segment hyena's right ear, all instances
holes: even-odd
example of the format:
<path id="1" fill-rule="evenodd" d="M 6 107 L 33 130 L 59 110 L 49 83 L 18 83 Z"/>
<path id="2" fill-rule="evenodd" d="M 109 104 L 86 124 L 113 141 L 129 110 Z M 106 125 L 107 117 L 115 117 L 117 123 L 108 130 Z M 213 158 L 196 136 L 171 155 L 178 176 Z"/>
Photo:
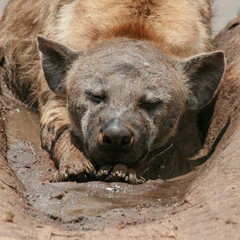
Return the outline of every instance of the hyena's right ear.
<path id="1" fill-rule="evenodd" d="M 56 42 L 50 40 L 40 35 L 38 35 L 37 39 L 38 43 L 38 47 L 41 53 L 41 58 L 44 75 L 50 89 L 54 92 L 59 95 L 66 95 L 66 74 L 69 69 L 74 61 L 79 57 L 79 53 L 75 52 L 67 47 L 63 45 Z"/>

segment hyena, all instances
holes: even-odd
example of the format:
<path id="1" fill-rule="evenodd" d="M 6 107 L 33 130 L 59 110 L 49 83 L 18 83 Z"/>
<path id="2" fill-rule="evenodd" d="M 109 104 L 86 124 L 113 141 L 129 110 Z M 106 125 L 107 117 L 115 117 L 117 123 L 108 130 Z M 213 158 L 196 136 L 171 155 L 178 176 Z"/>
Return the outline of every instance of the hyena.
<path id="1" fill-rule="evenodd" d="M 179 170 L 189 170 L 188 158 L 201 147 L 196 122 L 196 112 L 209 102 L 218 86 L 224 71 L 224 57 L 221 51 L 212 52 L 210 23 L 211 19 L 211 0 L 168 0 L 117 0 L 12 0 L 7 6 L 1 19 L 0 34 L 0 57 L 3 76 L 8 86 L 20 100 L 30 106 L 39 108 L 41 118 L 40 135 L 42 147 L 50 153 L 59 169 L 57 179 L 62 180 L 74 179 L 80 181 L 96 179 L 137 183 L 142 171 L 153 159 L 158 163 L 160 178 L 168 178 L 175 176 Z"/>

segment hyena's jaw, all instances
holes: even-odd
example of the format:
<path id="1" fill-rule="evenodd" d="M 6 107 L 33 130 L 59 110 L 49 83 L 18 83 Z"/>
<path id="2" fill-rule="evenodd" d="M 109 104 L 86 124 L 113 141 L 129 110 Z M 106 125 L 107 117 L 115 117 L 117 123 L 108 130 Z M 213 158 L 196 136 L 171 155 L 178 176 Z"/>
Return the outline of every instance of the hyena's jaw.
<path id="1" fill-rule="evenodd" d="M 181 121 L 181 116 L 183 115 L 183 111 L 181 111 L 181 113 L 178 118 L 174 126 L 170 132 L 164 137 L 159 138 L 156 134 L 155 138 L 150 142 L 149 147 L 150 151 L 158 150 L 162 151 L 165 147 L 171 145 L 173 143 L 178 130 L 180 119 Z"/>
<path id="2" fill-rule="evenodd" d="M 133 161 L 131 158 L 131 161 L 128 157 L 128 159 L 121 159 L 113 155 L 112 157 L 110 156 L 109 155 L 107 160 L 102 158 L 100 158 L 88 151 L 88 148 L 86 144 L 85 146 L 85 153 L 88 158 L 97 166 L 100 167 L 106 165 L 115 166 L 113 165 L 119 164 L 123 164 L 129 167 L 130 168 L 134 168 L 138 166 L 138 164 L 145 162 L 148 157 L 149 153 L 149 151 L 145 150 L 139 157 Z"/>

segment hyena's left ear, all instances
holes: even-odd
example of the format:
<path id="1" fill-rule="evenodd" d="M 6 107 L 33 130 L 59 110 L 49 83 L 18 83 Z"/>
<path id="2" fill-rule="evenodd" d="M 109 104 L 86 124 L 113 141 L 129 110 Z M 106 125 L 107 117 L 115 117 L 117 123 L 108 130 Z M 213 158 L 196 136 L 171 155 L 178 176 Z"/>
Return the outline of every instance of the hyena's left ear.
<path id="1" fill-rule="evenodd" d="M 187 108 L 194 110 L 195 109 L 199 109 L 205 106 L 212 98 L 222 78 L 224 72 L 225 66 L 225 61 L 223 52 L 219 51 L 198 55 L 191 58 L 181 63 L 183 70 L 186 75 L 188 79 L 188 83 L 189 93 L 187 99 Z"/>
<path id="2" fill-rule="evenodd" d="M 40 34 L 37 38 L 38 43 L 38 47 L 41 53 L 41 58 L 44 75 L 50 89 L 54 92 L 59 95 L 66 95 L 66 73 L 70 68 L 72 64 L 80 55 L 76 52 L 63 45 L 43 37 Z"/>

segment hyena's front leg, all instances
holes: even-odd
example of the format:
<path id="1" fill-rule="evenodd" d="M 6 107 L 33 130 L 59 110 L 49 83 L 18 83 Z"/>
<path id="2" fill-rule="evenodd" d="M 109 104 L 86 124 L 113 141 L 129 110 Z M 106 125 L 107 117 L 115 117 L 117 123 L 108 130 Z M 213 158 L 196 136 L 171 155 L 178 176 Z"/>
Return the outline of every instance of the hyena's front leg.
<path id="1" fill-rule="evenodd" d="M 66 105 L 66 101 L 53 93 L 48 87 L 47 84 L 43 81 L 39 84 L 40 86 L 39 93 L 38 97 L 39 101 L 41 117 L 41 130 L 40 134 L 42 147 L 49 152 L 52 156 L 56 165 L 59 169 L 56 178 L 57 181 L 70 180 L 77 180 L 79 181 L 90 180 L 93 175 L 94 175 L 95 169 L 93 165 L 83 154 L 80 149 L 81 147 L 79 142 L 74 137 L 69 129 L 70 122 Z"/>

